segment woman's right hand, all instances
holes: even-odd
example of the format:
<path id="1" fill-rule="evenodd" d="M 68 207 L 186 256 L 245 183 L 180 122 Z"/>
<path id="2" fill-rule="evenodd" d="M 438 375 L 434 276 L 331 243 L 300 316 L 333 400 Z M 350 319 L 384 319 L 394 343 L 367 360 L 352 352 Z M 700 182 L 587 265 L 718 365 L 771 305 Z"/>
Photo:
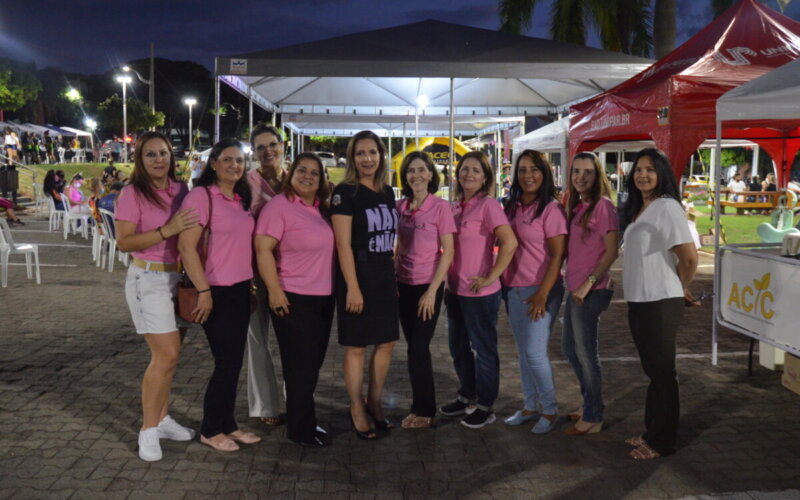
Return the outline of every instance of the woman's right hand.
<path id="1" fill-rule="evenodd" d="M 348 287 L 346 298 L 346 311 L 353 314 L 359 314 L 363 312 L 364 302 L 363 296 L 360 289 L 352 287 Z"/>
<path id="2" fill-rule="evenodd" d="M 207 321 L 213 307 L 213 301 L 211 297 L 211 292 L 209 291 L 198 294 L 198 302 L 196 308 L 192 312 L 193 320 L 201 324 Z"/>
<path id="3" fill-rule="evenodd" d="M 194 208 L 190 208 L 188 209 L 180 210 L 161 228 L 165 238 L 168 238 L 179 234 L 183 231 L 197 225 L 199 221 L 199 216 Z"/>
<path id="4" fill-rule="evenodd" d="M 290 314 L 289 308 L 290 304 L 283 290 L 279 289 L 277 290 L 270 290 L 268 294 L 269 300 L 269 307 L 279 318 Z"/>

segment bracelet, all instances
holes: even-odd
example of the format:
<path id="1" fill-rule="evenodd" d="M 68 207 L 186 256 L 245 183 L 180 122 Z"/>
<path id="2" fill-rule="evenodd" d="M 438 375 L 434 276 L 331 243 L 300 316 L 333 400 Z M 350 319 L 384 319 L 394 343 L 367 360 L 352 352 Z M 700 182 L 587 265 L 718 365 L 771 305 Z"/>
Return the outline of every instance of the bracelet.
<path id="1" fill-rule="evenodd" d="M 167 239 L 162 232 L 162 227 L 160 226 L 156 229 L 160 236 L 161 236 L 162 240 L 166 240 Z"/>
<path id="2" fill-rule="evenodd" d="M 200 290 L 196 293 L 200 294 L 201 293 L 210 292 L 210 288 L 204 290 Z"/>

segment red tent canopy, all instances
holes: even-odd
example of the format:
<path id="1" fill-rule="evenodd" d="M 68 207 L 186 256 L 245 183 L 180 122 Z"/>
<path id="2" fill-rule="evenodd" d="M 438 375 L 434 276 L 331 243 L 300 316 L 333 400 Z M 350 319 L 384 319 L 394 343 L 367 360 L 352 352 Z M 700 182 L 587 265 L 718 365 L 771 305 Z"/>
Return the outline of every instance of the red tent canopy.
<path id="1" fill-rule="evenodd" d="M 671 159 L 676 175 L 680 177 L 692 153 L 705 140 L 715 136 L 716 99 L 725 92 L 788 62 L 800 57 L 800 23 L 793 20 L 753 0 L 741 0 L 685 43 L 644 71 L 604 93 L 570 107 L 570 156 L 582 151 L 591 150 L 606 142 L 652 139 Z M 782 140 L 786 130 L 756 127 L 745 129 L 723 129 L 723 138 L 747 138 L 763 147 L 778 164 L 787 157 L 789 166 L 800 142 Z M 779 182 L 785 185 L 784 177 L 779 171 Z"/>

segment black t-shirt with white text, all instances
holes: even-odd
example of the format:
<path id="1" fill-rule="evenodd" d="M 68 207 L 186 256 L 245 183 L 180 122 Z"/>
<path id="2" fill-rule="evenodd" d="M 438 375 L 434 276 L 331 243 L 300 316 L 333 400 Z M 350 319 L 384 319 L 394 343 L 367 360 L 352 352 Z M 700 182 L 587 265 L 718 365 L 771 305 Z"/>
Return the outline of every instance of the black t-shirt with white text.
<path id="1" fill-rule="evenodd" d="M 362 185 L 339 184 L 333 191 L 331 215 L 344 215 L 353 216 L 351 245 L 355 251 L 360 250 L 375 254 L 382 254 L 393 253 L 398 219 L 392 187 L 386 186 L 382 192 L 376 192 Z"/>

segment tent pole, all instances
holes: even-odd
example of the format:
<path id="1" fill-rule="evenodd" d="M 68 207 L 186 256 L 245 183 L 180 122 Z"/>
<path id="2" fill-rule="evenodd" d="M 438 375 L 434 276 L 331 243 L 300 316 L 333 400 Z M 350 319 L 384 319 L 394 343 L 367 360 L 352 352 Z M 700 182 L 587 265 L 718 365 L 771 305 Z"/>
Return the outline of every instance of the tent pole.
<path id="1" fill-rule="evenodd" d="M 272 111 L 271 123 L 274 128 L 276 125 L 276 117 L 277 111 L 274 107 Z"/>
<path id="2" fill-rule="evenodd" d="M 450 77 L 450 93 L 449 116 L 449 154 L 447 171 L 445 177 L 448 181 L 448 198 L 451 203 L 453 199 L 452 190 L 455 155 L 454 142 L 455 141 L 454 134 L 454 78 Z"/>
<path id="3" fill-rule="evenodd" d="M 253 117 L 254 112 L 252 94 L 252 87 L 248 86 L 248 92 L 249 114 L 249 126 L 248 135 L 252 133 L 253 127 L 254 115 Z"/>
<path id="4" fill-rule="evenodd" d="M 722 126 L 721 122 L 718 118 L 716 121 L 716 143 L 715 154 L 711 161 L 712 178 L 715 186 L 714 205 L 714 222 L 715 226 L 714 243 L 714 289 L 712 323 L 712 347 L 711 357 L 712 365 L 716 366 L 718 362 L 718 324 L 717 320 L 720 308 L 721 294 L 720 286 L 721 282 L 720 228 L 721 229 L 720 217 L 721 207 L 720 203 L 721 185 L 721 169 L 720 162 L 721 154 Z"/>
<path id="5" fill-rule="evenodd" d="M 622 178 L 624 174 L 624 169 L 622 165 L 624 158 L 624 153 L 621 151 L 617 151 L 617 193 L 619 194 L 622 184 Z"/>
<path id="6" fill-rule="evenodd" d="M 402 147 L 402 151 L 403 159 L 405 158 L 406 152 L 406 140 L 407 136 L 406 123 L 404 120 L 403 124 L 403 128 Z"/>
<path id="7" fill-rule="evenodd" d="M 220 136 L 220 80 L 218 75 L 215 79 L 215 107 L 214 130 L 214 143 L 219 142 Z"/>
<path id="8" fill-rule="evenodd" d="M 758 175 L 759 171 L 758 167 L 760 158 L 759 159 L 760 153 L 760 147 L 756 143 L 753 150 L 753 155 L 751 172 L 751 176 Z M 777 172 L 776 175 L 777 177 Z"/>

